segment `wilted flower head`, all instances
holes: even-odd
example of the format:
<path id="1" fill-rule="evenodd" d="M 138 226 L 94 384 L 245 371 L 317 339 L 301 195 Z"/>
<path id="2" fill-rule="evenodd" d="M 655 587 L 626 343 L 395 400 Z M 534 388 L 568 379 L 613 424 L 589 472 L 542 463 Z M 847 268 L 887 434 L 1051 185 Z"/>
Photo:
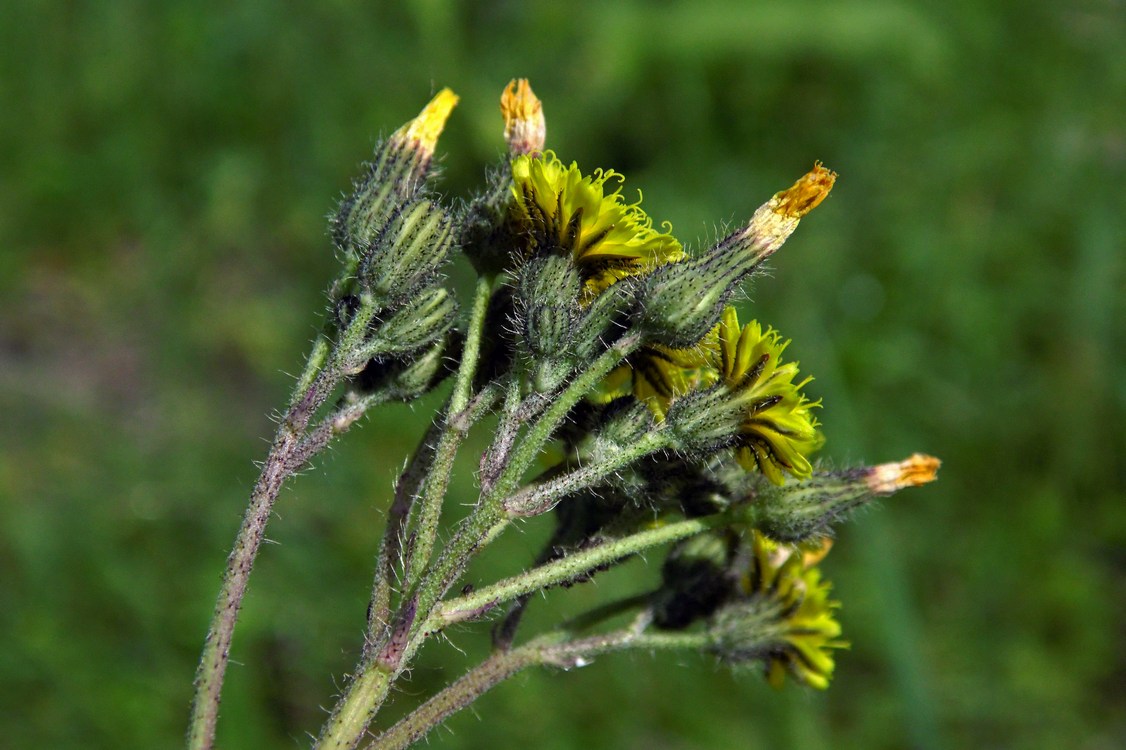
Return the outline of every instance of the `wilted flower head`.
<path id="1" fill-rule="evenodd" d="M 627 204 L 620 191 L 607 192 L 607 183 L 613 180 L 621 182 L 621 175 L 611 170 L 596 170 L 592 175 L 584 176 L 575 163 L 565 166 L 550 150 L 539 156 L 520 155 L 512 161 L 513 189 L 513 215 L 518 233 L 529 245 L 527 254 L 559 252 L 568 253 L 582 274 L 584 282 L 583 301 L 588 302 L 600 292 L 620 279 L 646 272 L 659 265 L 681 259 L 683 255 L 681 244 L 670 234 L 655 230 L 650 219 L 637 203 Z"/>
<path id="2" fill-rule="evenodd" d="M 893 493 L 901 489 L 918 486 L 935 480 L 941 461 L 935 457 L 920 453 L 916 453 L 902 461 L 882 464 L 871 467 L 863 477 L 870 492 L 881 495 Z"/>
<path id="3" fill-rule="evenodd" d="M 811 171 L 799 178 L 790 188 L 779 192 L 756 210 L 747 226 L 728 240 L 751 244 L 751 252 L 761 261 L 776 252 L 794 231 L 803 217 L 815 208 L 827 197 L 835 182 L 837 175 L 817 161 Z"/>
<path id="4" fill-rule="evenodd" d="M 535 95 L 526 79 L 518 79 L 510 82 L 503 92 L 500 105 L 504 123 L 504 137 L 510 153 L 514 156 L 522 154 L 536 155 L 544 149 L 546 135 L 546 125 L 542 103 Z"/>

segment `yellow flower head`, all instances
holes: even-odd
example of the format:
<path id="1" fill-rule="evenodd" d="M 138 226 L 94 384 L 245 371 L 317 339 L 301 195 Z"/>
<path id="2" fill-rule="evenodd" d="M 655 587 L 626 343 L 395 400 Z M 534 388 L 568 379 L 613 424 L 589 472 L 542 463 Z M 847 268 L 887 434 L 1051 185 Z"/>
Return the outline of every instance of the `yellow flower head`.
<path id="1" fill-rule="evenodd" d="M 790 546 L 777 544 L 755 530 L 752 542 L 752 565 L 742 582 L 744 593 L 753 599 L 767 597 L 777 601 L 782 618 L 774 646 L 768 650 L 766 669 L 769 682 L 775 687 L 781 687 L 787 671 L 806 684 L 819 689 L 827 688 L 834 668 L 832 649 L 847 647 L 846 643 L 838 639 L 842 631 L 833 614 L 840 604 L 829 599 L 831 585 L 822 579 L 819 569 L 814 566 L 827 550 L 823 550 L 820 555 Z"/>
<path id="2" fill-rule="evenodd" d="M 619 189 L 607 193 L 606 185 L 610 180 L 622 181 L 621 175 L 611 170 L 596 170 L 592 175 L 583 176 L 576 163 L 566 166 L 550 150 L 539 156 L 521 155 L 513 160 L 513 216 L 518 230 L 529 243 L 528 255 L 540 252 L 568 252 L 584 280 L 583 302 L 588 302 L 600 292 L 620 279 L 646 272 L 657 266 L 682 259 L 684 255 L 681 245 L 670 233 L 655 231 L 650 219 L 637 203 L 627 205 Z"/>
<path id="3" fill-rule="evenodd" d="M 756 466 L 775 484 L 782 484 L 784 471 L 798 478 L 810 477 L 813 468 L 806 457 L 822 445 L 823 439 L 811 410 L 821 402 L 809 402 L 800 391 L 812 378 L 807 378 L 795 384 L 794 380 L 798 375 L 798 363 L 781 363 L 781 355 L 790 342 L 783 342 L 777 332 L 769 328 L 764 332 L 756 320 L 740 327 L 735 309 L 729 306 L 724 312 L 719 327 L 716 365 L 723 383 L 739 393 L 746 406 L 737 458 L 747 469 Z"/>
<path id="4" fill-rule="evenodd" d="M 590 399 L 598 403 L 606 403 L 614 398 L 630 395 L 647 405 L 658 421 L 663 420 L 672 401 L 694 390 L 710 386 L 718 380 L 718 374 L 713 366 L 715 340 L 714 331 L 694 348 L 676 349 L 660 345 L 651 345 L 643 347 L 611 372 Z"/>

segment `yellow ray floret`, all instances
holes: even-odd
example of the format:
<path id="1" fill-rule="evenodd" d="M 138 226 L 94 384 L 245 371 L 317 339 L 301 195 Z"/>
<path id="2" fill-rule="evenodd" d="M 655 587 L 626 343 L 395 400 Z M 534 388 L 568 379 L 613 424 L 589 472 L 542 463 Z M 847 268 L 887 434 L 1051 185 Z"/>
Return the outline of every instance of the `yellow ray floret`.
<path id="1" fill-rule="evenodd" d="M 821 404 L 805 398 L 801 390 L 812 378 L 794 383 L 799 371 L 797 362 L 782 364 L 781 355 L 789 343 L 772 329 L 763 330 L 756 320 L 740 327 L 735 309 L 729 306 L 724 312 L 718 331 L 717 360 L 716 365 L 723 383 L 736 392 L 746 404 L 740 437 L 739 460 L 747 469 L 756 466 L 775 484 L 782 484 L 784 471 L 800 479 L 811 475 L 812 467 L 807 457 L 824 443 L 812 410 Z"/>
<path id="2" fill-rule="evenodd" d="M 646 272 L 657 266 L 682 259 L 684 255 L 681 245 L 671 234 L 655 230 L 650 219 L 637 203 L 627 205 L 618 188 L 608 193 L 607 182 L 622 182 L 621 175 L 611 170 L 598 170 L 585 177 L 575 163 L 565 166 L 550 150 L 538 156 L 522 155 L 513 160 L 513 216 L 518 230 L 528 244 L 528 255 L 543 252 L 568 252 L 584 279 L 584 301 L 588 302 L 601 291 L 622 278 Z"/>
<path id="3" fill-rule="evenodd" d="M 753 559 L 751 569 L 743 580 L 744 593 L 752 597 L 772 597 L 780 603 L 784 619 L 780 631 L 780 644 L 770 651 L 766 666 L 768 680 L 774 687 L 780 687 L 787 671 L 805 684 L 820 689 L 827 688 L 834 668 L 832 650 L 848 646 L 838 639 L 842 631 L 833 613 L 839 604 L 829 599 L 830 583 L 822 580 L 820 572 L 801 549 L 775 543 L 754 530 L 752 545 Z"/>

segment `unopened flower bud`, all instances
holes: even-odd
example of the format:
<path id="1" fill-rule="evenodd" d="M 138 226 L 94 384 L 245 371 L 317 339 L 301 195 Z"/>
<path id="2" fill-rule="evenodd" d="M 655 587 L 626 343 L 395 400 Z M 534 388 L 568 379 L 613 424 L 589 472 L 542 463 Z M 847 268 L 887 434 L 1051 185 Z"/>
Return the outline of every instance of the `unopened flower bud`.
<path id="1" fill-rule="evenodd" d="M 517 79 L 510 82 L 502 94 L 500 105 L 504 121 L 504 136 L 509 152 L 513 156 L 524 154 L 536 155 L 543 150 L 546 136 L 546 125 L 541 101 L 537 98 L 526 79 Z"/>
<path id="2" fill-rule="evenodd" d="M 625 330 L 629 314 L 635 305 L 637 286 L 627 282 L 621 282 L 611 286 L 598 295 L 590 304 L 583 309 L 572 330 L 572 342 L 571 347 L 578 362 L 586 362 L 598 354 Z"/>
<path id="3" fill-rule="evenodd" d="M 431 344 L 444 336 L 451 328 L 456 318 L 458 310 L 457 302 L 445 287 L 435 286 L 423 290 L 407 301 L 405 305 L 388 317 L 378 329 L 370 345 L 381 354 L 400 354 L 415 351 Z"/>
<path id="4" fill-rule="evenodd" d="M 693 391 L 673 401 L 666 417 L 670 429 L 677 441 L 677 448 L 688 452 L 706 454 L 735 443 L 744 420 L 745 408 L 732 390 L 722 383 L 706 389 Z"/>
<path id="5" fill-rule="evenodd" d="M 875 496 L 886 496 L 905 488 L 918 486 L 935 480 L 940 461 L 932 456 L 916 454 L 903 461 L 834 472 L 815 473 L 807 480 L 758 489 L 754 494 L 753 501 L 747 508 L 755 525 L 770 537 L 779 541 L 794 543 L 825 535 L 851 512 L 873 500 Z"/>
<path id="6" fill-rule="evenodd" d="M 523 333 L 522 341 L 534 357 L 555 356 L 564 353 L 570 338 L 572 324 L 579 311 L 578 298 L 581 287 L 581 279 L 578 272 L 566 257 L 555 255 L 532 259 L 521 269 L 517 298 L 518 305 L 523 308 L 521 313 Z"/>
<path id="7" fill-rule="evenodd" d="M 341 249 L 358 255 L 363 253 L 382 232 L 397 210 L 419 192 L 429 171 L 437 140 L 458 98 L 449 88 L 439 92 L 418 116 L 377 145 L 373 159 L 367 166 L 364 176 L 355 185 L 353 194 L 343 203 L 332 221 L 333 238 Z"/>
<path id="8" fill-rule="evenodd" d="M 606 418 L 597 429 L 596 438 L 600 441 L 620 447 L 625 447 L 637 442 L 645 434 L 655 427 L 656 423 L 650 410 L 641 402 L 624 400 L 620 405 L 613 404 L 606 414 Z"/>
<path id="9" fill-rule="evenodd" d="M 645 332 L 647 341 L 677 349 L 689 348 L 701 340 L 715 325 L 742 277 L 736 255 L 714 255 L 710 254 L 680 262 L 672 263 L 659 267 L 644 280 L 640 294 L 640 314 L 639 327 Z"/>
<path id="10" fill-rule="evenodd" d="M 360 276 L 364 284 L 379 298 L 402 298 L 410 295 L 435 272 L 447 257 L 453 244 L 451 219 L 441 207 L 426 200 L 418 200 L 398 213 L 379 237 L 361 264 Z"/>
<path id="11" fill-rule="evenodd" d="M 778 193 L 756 211 L 748 226 L 728 236 L 702 255 L 689 260 L 660 267 L 646 278 L 641 296 L 642 304 L 641 325 L 651 341 L 675 348 L 686 348 L 698 342 L 715 324 L 737 288 L 764 260 L 775 252 L 796 228 L 801 218 L 819 204 L 832 188 L 836 175 L 819 164 L 787 190 Z"/>

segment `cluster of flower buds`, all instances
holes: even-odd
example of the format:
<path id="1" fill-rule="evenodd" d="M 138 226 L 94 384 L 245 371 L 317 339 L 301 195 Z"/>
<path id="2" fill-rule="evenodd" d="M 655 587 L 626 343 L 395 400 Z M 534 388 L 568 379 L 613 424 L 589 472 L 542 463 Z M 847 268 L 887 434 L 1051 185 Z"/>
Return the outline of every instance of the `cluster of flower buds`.
<path id="1" fill-rule="evenodd" d="M 786 670 L 806 685 L 827 686 L 840 630 L 817 567 L 834 526 L 870 499 L 934 480 L 938 460 L 918 455 L 899 463 L 829 472 L 817 470 L 811 456 L 825 442 L 807 388 L 811 380 L 784 356 L 790 342 L 757 320 L 741 323 L 732 301 L 832 189 L 837 175 L 820 164 L 756 209 L 747 223 L 702 251 L 688 252 L 666 224 L 658 225 L 622 192 L 623 176 L 609 169 L 586 172 L 547 149 L 543 107 L 526 81 L 513 81 L 500 99 L 508 159 L 490 174 L 485 189 L 458 211 L 445 206 L 425 189 L 434 146 L 457 97 L 442 90 L 417 118 L 382 143 L 352 195 L 333 218 L 333 236 L 349 271 L 333 289 L 341 331 L 369 308 L 355 366 L 368 387 L 415 370 L 409 390 L 416 394 L 436 383 L 458 308 L 439 271 L 454 250 L 464 252 L 484 279 L 501 281 L 493 287 L 473 356 L 483 353 L 472 388 L 507 395 L 500 438 L 482 461 L 483 492 L 506 473 L 519 424 L 570 398 L 547 438 L 558 440 L 562 457 L 502 505 L 514 517 L 554 511 L 559 525 L 540 562 L 618 540 L 673 518 L 724 518 L 713 530 L 677 543 L 665 563 L 662 587 L 652 595 L 654 626 L 671 630 L 702 627 L 713 651 L 729 662 L 761 662 L 775 683 Z M 578 572 L 571 582 L 588 579 L 592 570 Z"/>
<path id="2" fill-rule="evenodd" d="M 437 140 L 459 98 L 445 88 L 412 120 L 376 146 L 374 155 L 348 197 L 332 218 L 330 230 L 346 269 L 331 291 L 336 313 L 338 337 L 343 339 L 354 323 L 362 328 L 351 333 L 346 366 L 360 390 L 383 391 L 408 400 L 434 387 L 444 374 L 443 359 L 453 340 L 451 333 L 459 312 L 456 298 L 446 286 L 440 270 L 457 248 L 456 223 L 453 213 L 427 192 L 427 184 Z"/>
<path id="3" fill-rule="evenodd" d="M 329 226 L 344 268 L 330 290 L 331 313 L 313 347 L 265 464 L 229 563 L 200 668 L 191 734 L 193 747 L 210 748 L 235 618 L 280 485 L 379 402 L 415 399 L 452 375 L 449 397 L 397 481 L 379 553 L 360 666 L 323 729 L 317 747 L 354 747 L 424 641 L 451 625 L 497 616 L 491 657 L 389 728 L 372 746 L 404 747 L 501 680 L 530 665 L 574 666 L 613 650 L 673 648 L 710 652 L 729 665 L 757 664 L 776 686 L 787 676 L 814 689 L 827 687 L 842 640 L 829 585 L 818 570 L 835 526 L 867 501 L 934 480 L 939 462 L 920 453 L 897 463 L 827 472 L 813 458 L 824 441 L 808 385 L 781 334 L 756 320 L 742 323 L 732 302 L 833 187 L 837 175 L 820 164 L 756 209 L 746 224 L 704 249 L 691 251 L 622 192 L 623 175 L 609 169 L 583 170 L 547 149 L 544 107 L 524 80 L 511 82 L 500 99 L 507 153 L 477 196 L 455 207 L 428 189 L 435 147 L 458 97 L 445 88 L 414 119 L 382 141 Z M 636 555 L 668 549 L 659 587 L 604 604 L 517 646 L 517 630 L 536 592 L 575 586 Z M 473 559 L 505 530 L 533 516 L 554 518 L 556 529 L 533 564 L 512 577 L 453 594 Z M 454 465 L 470 431 L 484 423 L 496 426 L 479 462 L 477 500 L 448 535 L 443 527 Z M 453 254 L 463 254 L 479 275 L 464 317 L 443 271 Z M 627 611 L 635 615 L 627 628 L 609 629 Z"/>

